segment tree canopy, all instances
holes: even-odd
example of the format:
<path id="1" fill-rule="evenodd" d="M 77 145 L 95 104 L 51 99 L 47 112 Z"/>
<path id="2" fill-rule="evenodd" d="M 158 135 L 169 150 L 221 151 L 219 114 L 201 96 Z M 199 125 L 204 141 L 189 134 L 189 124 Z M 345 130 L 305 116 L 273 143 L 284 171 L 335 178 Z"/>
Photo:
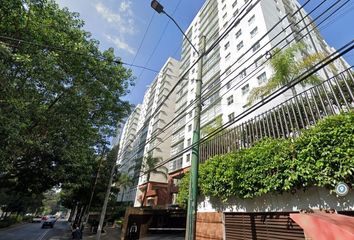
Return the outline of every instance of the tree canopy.
<path id="1" fill-rule="evenodd" d="M 133 82 L 131 71 L 124 68 L 112 49 L 101 51 L 97 40 L 91 38 L 91 34 L 83 29 L 84 23 L 77 13 L 69 12 L 67 8 L 62 9 L 52 0 L 3 0 L 0 6 L 0 160 L 0 187 L 28 193 L 41 193 L 54 186 L 79 183 L 86 180 L 94 172 L 97 156 L 107 144 L 107 139 L 115 134 L 118 123 L 129 114 L 131 105 L 122 99 L 128 92 L 128 88 Z"/>
<path id="2" fill-rule="evenodd" d="M 269 62 L 269 64 L 274 72 L 267 82 L 263 85 L 252 89 L 248 97 L 248 104 L 251 104 L 255 101 L 260 98 L 268 95 L 277 89 L 288 84 L 307 70 L 314 66 L 319 60 L 324 58 L 323 54 L 319 53 L 315 54 L 310 54 L 306 53 L 305 56 L 297 57 L 302 52 L 306 52 L 306 46 L 303 42 L 299 42 L 291 45 L 285 49 L 281 50 L 282 49 L 277 48 L 272 51 L 272 56 Z M 313 74 L 300 83 L 304 86 L 306 84 L 315 84 L 320 82 L 320 79 L 317 75 Z M 293 95 L 296 95 L 296 91 L 295 88 L 292 88 Z"/>

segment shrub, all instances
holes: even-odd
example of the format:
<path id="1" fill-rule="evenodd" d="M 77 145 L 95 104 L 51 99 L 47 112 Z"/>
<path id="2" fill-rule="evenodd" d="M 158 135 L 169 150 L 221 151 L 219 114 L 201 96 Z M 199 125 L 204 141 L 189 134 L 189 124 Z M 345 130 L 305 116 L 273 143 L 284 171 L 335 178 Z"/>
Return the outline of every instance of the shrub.
<path id="1" fill-rule="evenodd" d="M 213 157 L 200 166 L 199 175 L 199 187 L 202 194 L 206 196 L 217 197 L 226 202 L 230 197 L 251 198 L 272 192 L 280 193 L 298 188 L 304 188 L 315 186 L 333 188 L 338 182 L 343 181 L 349 184 L 354 184 L 354 112 L 350 112 L 325 118 L 310 129 L 306 130 L 295 140 L 279 139 L 264 139 L 250 148 L 241 150 L 237 152 Z M 179 204 L 186 205 L 188 198 L 189 173 L 182 180 L 178 197 Z"/>

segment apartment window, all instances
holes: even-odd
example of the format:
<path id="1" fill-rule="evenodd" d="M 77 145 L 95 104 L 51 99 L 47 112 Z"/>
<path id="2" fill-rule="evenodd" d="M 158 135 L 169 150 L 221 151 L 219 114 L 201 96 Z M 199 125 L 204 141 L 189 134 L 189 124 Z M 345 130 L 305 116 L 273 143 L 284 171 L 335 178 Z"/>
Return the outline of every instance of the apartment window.
<path id="1" fill-rule="evenodd" d="M 224 5 L 222 9 L 223 10 L 227 9 L 226 8 L 226 5 Z"/>
<path id="2" fill-rule="evenodd" d="M 231 80 L 229 82 L 228 81 L 226 85 L 227 89 L 229 89 L 231 88 Z"/>
<path id="3" fill-rule="evenodd" d="M 228 41 L 224 46 L 224 49 L 227 50 L 229 48 L 230 44 Z"/>
<path id="4" fill-rule="evenodd" d="M 262 62 L 262 57 L 257 58 L 254 62 L 254 64 L 256 68 L 260 66 Z"/>
<path id="5" fill-rule="evenodd" d="M 236 9 L 233 14 L 234 18 L 235 17 L 238 15 L 239 11 L 240 10 Z"/>
<path id="6" fill-rule="evenodd" d="M 187 154 L 186 157 L 186 162 L 190 162 L 191 158 L 191 154 Z"/>
<path id="7" fill-rule="evenodd" d="M 235 0 L 233 4 L 232 5 L 233 9 L 237 4 L 237 0 Z"/>
<path id="8" fill-rule="evenodd" d="M 236 39 L 241 36 L 242 32 L 241 29 L 237 31 L 236 35 Z"/>
<path id="9" fill-rule="evenodd" d="M 256 27 L 249 33 L 251 34 L 251 38 L 253 38 L 258 32 L 258 27 Z"/>
<path id="10" fill-rule="evenodd" d="M 191 123 L 188 127 L 188 131 L 189 133 L 192 129 L 192 125 Z"/>
<path id="11" fill-rule="evenodd" d="M 237 50 L 240 50 L 243 46 L 243 41 L 242 41 L 238 44 L 237 45 Z"/>
<path id="12" fill-rule="evenodd" d="M 266 76 L 266 72 L 264 72 L 258 76 L 257 79 L 259 84 L 263 84 L 262 83 L 266 82 L 267 78 Z"/>
<path id="13" fill-rule="evenodd" d="M 187 146 L 190 146 L 191 144 L 191 139 L 190 137 L 187 141 Z"/>
<path id="14" fill-rule="evenodd" d="M 255 20 L 255 15 L 254 15 L 248 20 L 248 24 L 251 25 Z"/>
<path id="15" fill-rule="evenodd" d="M 227 100 L 227 104 L 230 105 L 233 103 L 233 95 L 232 95 L 228 97 Z"/>
<path id="16" fill-rule="evenodd" d="M 239 74 L 239 75 L 241 79 L 245 78 L 247 74 L 246 73 L 246 69 L 242 70 Z"/>
<path id="17" fill-rule="evenodd" d="M 191 110 L 189 113 L 189 118 L 192 118 L 193 114 L 193 112 Z"/>
<path id="18" fill-rule="evenodd" d="M 194 67 L 191 72 L 193 75 L 195 71 Z"/>
<path id="19" fill-rule="evenodd" d="M 228 24 L 228 21 L 226 21 L 223 26 L 223 28 L 226 28 Z"/>
<path id="20" fill-rule="evenodd" d="M 231 53 L 228 53 L 225 58 L 226 62 L 227 61 L 230 59 L 231 55 Z"/>
<path id="21" fill-rule="evenodd" d="M 222 17 L 222 18 L 224 21 L 227 16 L 227 13 L 225 13 Z"/>
<path id="22" fill-rule="evenodd" d="M 260 43 L 258 42 L 256 42 L 252 47 L 253 52 L 257 51 L 260 47 Z"/>
<path id="23" fill-rule="evenodd" d="M 243 95 L 244 95 L 249 92 L 249 84 L 247 84 L 241 88 L 242 94 Z"/>
<path id="24" fill-rule="evenodd" d="M 234 117 L 234 112 L 230 114 L 229 113 L 228 118 L 229 122 L 233 121 L 235 116 Z"/>

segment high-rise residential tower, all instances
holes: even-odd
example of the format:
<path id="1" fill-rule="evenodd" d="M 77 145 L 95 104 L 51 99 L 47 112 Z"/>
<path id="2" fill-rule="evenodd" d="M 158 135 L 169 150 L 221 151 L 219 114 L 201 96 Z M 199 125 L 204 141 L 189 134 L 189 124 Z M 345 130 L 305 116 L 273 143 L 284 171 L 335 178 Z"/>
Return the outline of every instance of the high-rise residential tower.
<path id="1" fill-rule="evenodd" d="M 185 33 L 194 45 L 198 47 L 201 36 L 206 36 L 206 49 L 207 53 L 204 59 L 202 74 L 202 102 L 201 125 L 201 137 L 207 135 L 210 129 L 214 129 L 230 121 L 250 107 L 248 97 L 251 89 L 264 85 L 272 75 L 273 71 L 268 62 L 272 56 L 273 50 L 286 48 L 297 42 L 301 41 L 304 45 L 303 50 L 298 53 L 298 58 L 316 54 L 325 56 L 330 54 L 335 50 L 331 49 L 321 36 L 312 19 L 296 0 L 210 0 L 205 2 L 188 28 Z M 169 171 L 171 181 L 177 184 L 181 176 L 190 165 L 191 151 L 180 154 L 181 151 L 192 144 L 195 91 L 196 83 L 193 79 L 197 78 L 197 64 L 190 68 L 198 58 L 198 54 L 185 38 L 183 39 L 180 72 L 190 80 L 180 84 L 176 90 L 176 99 L 175 116 L 178 121 L 174 124 L 171 145 L 171 158 L 175 158 L 170 162 Z M 273 107 L 291 97 L 293 93 L 289 90 L 277 98 L 240 120 L 239 123 Z M 348 67 L 347 63 L 341 59 L 318 73 L 322 79 L 326 79 L 339 71 Z M 309 86 L 296 86 L 298 92 Z M 174 191 L 172 198 L 178 193 Z"/>

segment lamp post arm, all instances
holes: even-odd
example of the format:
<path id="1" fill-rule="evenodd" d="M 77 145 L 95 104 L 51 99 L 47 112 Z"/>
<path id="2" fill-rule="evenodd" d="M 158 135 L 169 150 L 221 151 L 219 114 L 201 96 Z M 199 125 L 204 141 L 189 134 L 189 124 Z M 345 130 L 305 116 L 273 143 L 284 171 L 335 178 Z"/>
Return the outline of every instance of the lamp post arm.
<path id="1" fill-rule="evenodd" d="M 178 24 L 167 12 L 163 11 L 162 11 L 168 18 L 174 22 L 174 23 L 182 33 L 189 43 L 193 48 L 196 53 L 197 51 L 198 56 L 199 54 L 199 52 L 198 51 L 187 36 L 186 36 L 184 32 Z"/>

